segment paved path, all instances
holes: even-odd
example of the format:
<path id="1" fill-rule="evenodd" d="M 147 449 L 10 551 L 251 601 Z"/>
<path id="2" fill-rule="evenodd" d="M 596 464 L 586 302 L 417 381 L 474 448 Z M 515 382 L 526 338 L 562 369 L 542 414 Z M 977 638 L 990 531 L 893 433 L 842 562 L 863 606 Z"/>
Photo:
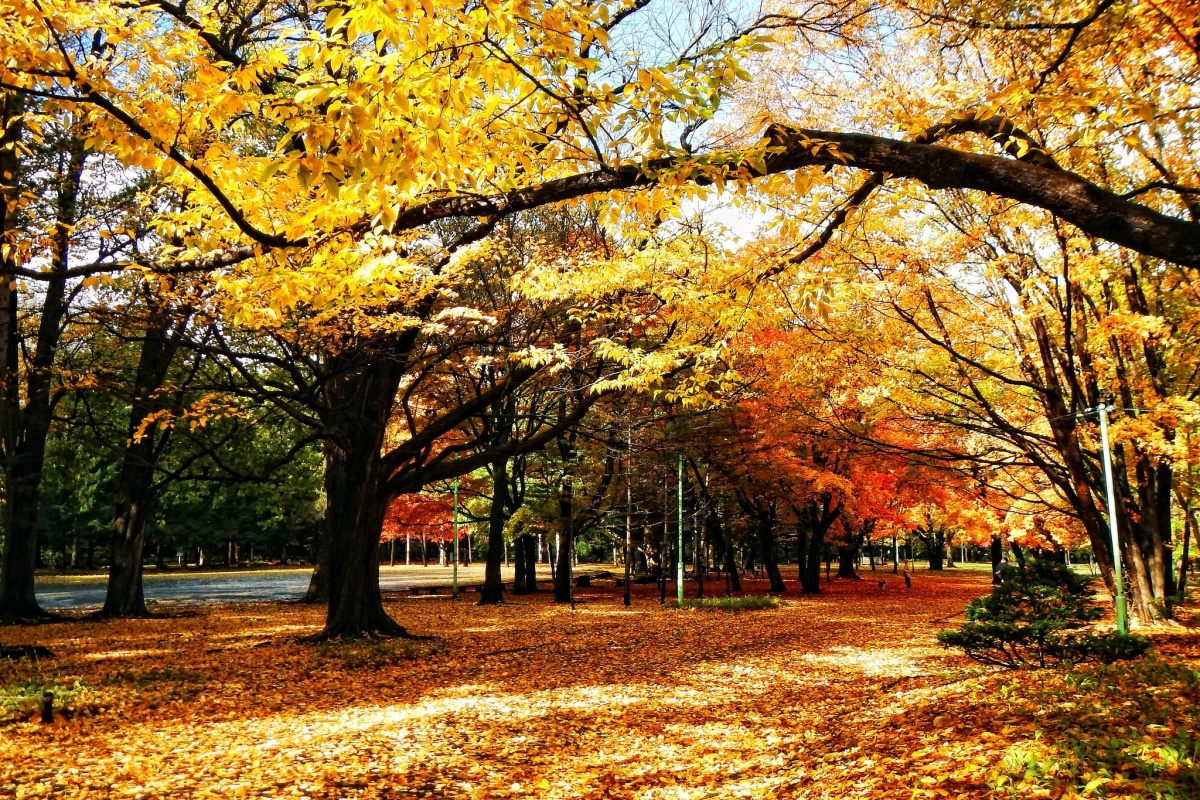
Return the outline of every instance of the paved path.
<path id="1" fill-rule="evenodd" d="M 307 589 L 311 572 L 309 568 L 206 572 L 173 572 L 162 574 L 151 571 L 144 576 L 144 589 L 147 601 L 198 602 L 231 602 L 299 599 Z M 38 577 L 37 594 L 40 603 L 47 609 L 77 608 L 102 605 L 106 586 L 106 575 L 89 575 L 73 577 L 52 576 Z M 451 586 L 452 569 L 448 567 L 399 566 L 393 567 L 382 566 L 380 584 L 383 591 L 404 591 L 416 587 Z M 481 583 L 484 577 L 482 564 L 459 569 L 459 582 L 467 585 Z M 613 570 L 609 565 L 589 565 L 578 568 L 577 574 Z M 539 581 L 550 582 L 549 565 L 539 565 L 538 573 Z M 503 579 L 509 583 L 513 577 L 513 568 L 503 569 Z"/>

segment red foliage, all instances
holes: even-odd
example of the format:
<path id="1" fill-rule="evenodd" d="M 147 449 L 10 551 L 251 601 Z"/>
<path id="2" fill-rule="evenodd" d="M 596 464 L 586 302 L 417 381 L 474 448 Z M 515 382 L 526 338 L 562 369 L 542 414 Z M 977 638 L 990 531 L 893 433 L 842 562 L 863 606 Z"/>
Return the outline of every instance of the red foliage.
<path id="1" fill-rule="evenodd" d="M 453 537 L 453 502 L 449 497 L 423 494 L 406 494 L 393 499 L 384 521 L 382 541 L 386 542 L 395 539 L 400 539 L 411 533 L 415 537 L 423 535 L 430 541 L 451 541 Z"/>

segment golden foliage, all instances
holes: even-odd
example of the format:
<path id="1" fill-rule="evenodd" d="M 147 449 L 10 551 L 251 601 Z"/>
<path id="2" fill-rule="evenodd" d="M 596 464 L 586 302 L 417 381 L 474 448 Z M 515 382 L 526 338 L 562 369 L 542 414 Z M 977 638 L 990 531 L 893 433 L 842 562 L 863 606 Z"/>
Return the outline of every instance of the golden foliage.
<path id="1" fill-rule="evenodd" d="M 78 713 L 47 726 L 33 720 L 5 722 L 0 740 L 0 791 L 22 797 L 596 797 L 694 798 L 705 797 L 1139 797 L 1157 787 L 1185 798 L 1200 778 L 1194 758 L 1198 687 L 1188 668 L 1200 657 L 1194 636 L 1163 642 L 1178 661 L 1025 676 L 990 673 L 935 645 L 935 634 L 987 587 L 983 574 L 917 575 L 911 591 L 882 571 L 889 587 L 881 592 L 874 581 L 836 581 L 822 597 L 784 598 L 781 608 L 734 615 L 666 610 L 644 591 L 627 611 L 611 589 L 581 589 L 579 612 L 527 599 L 485 608 L 440 597 L 392 602 L 390 613 L 435 641 L 316 648 L 295 639 L 320 628 L 320 611 L 299 606 L 262 604 L 202 607 L 195 616 L 116 622 L 71 621 L 7 632 L 6 637 L 49 644 L 61 657 L 36 665 L 0 662 L 5 686 L 34 677 L 61 686 L 86 686 L 64 704 Z M 1154 689 L 1134 684 L 1153 675 Z"/>

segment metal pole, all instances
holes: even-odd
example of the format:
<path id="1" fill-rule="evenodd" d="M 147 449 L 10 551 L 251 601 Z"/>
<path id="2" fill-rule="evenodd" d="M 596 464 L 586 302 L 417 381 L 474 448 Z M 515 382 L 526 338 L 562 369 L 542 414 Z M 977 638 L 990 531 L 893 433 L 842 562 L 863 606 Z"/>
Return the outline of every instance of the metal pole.
<path id="1" fill-rule="evenodd" d="M 453 598 L 457 600 L 458 596 L 458 539 L 459 535 L 458 526 L 458 501 L 459 479 L 455 478 L 453 485 L 453 533 L 454 537 L 453 554 L 452 589 Z"/>
<path id="2" fill-rule="evenodd" d="M 676 572 L 677 584 L 677 604 L 682 605 L 684 594 L 683 531 L 683 457 L 680 453 L 678 460 L 678 513 L 677 536 L 677 568 Z"/>
<path id="3" fill-rule="evenodd" d="M 1109 526 L 1113 553 L 1113 575 L 1116 593 L 1115 600 L 1116 607 L 1117 627 L 1120 634 L 1124 635 L 1128 633 L 1127 605 L 1124 591 L 1121 558 L 1116 511 L 1116 506 L 1107 423 L 1107 407 L 1101 403 L 1096 409 L 1099 417 L 1108 507 Z"/>

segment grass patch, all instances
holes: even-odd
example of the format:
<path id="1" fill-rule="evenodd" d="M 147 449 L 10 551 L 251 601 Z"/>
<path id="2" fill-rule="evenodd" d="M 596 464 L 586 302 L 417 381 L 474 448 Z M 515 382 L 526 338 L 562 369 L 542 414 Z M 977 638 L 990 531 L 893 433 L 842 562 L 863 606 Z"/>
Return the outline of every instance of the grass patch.
<path id="1" fill-rule="evenodd" d="M 447 647 L 441 642 L 425 642 L 419 643 L 408 640 L 384 639 L 350 639 L 348 640 L 334 640 L 323 642 L 317 646 L 317 652 L 323 658 L 340 662 L 347 670 L 376 669 L 438 655 L 447 651 Z"/>
<path id="2" fill-rule="evenodd" d="M 1040 671 L 1037 682 L 1016 681 L 999 689 L 1008 695 L 996 717 L 1015 729 L 1035 728 L 1032 740 L 1014 743 L 992 773 L 990 783 L 997 797 L 1015 800 L 1037 795 L 1094 797 L 1131 796 L 1178 800 L 1200 796 L 1200 673 L 1185 662 L 1151 657 L 1139 662 L 1078 667 L 1065 673 Z"/>
<path id="3" fill-rule="evenodd" d="M 44 694 L 48 692 L 54 696 L 54 706 L 56 711 L 70 713 L 78 708 L 87 706 L 91 699 L 91 691 L 78 679 L 69 684 L 58 683 L 40 678 L 30 678 L 29 680 L 13 683 L 0 688 L 0 723 L 7 723 L 30 718 L 39 713 Z"/>
<path id="4" fill-rule="evenodd" d="M 729 610 L 733 611 L 748 610 L 772 609 L 780 607 L 778 598 L 771 596 L 748 595 L 737 597 L 720 597 L 696 599 L 686 599 L 681 602 L 676 601 L 670 605 L 675 608 L 702 610 Z"/>

